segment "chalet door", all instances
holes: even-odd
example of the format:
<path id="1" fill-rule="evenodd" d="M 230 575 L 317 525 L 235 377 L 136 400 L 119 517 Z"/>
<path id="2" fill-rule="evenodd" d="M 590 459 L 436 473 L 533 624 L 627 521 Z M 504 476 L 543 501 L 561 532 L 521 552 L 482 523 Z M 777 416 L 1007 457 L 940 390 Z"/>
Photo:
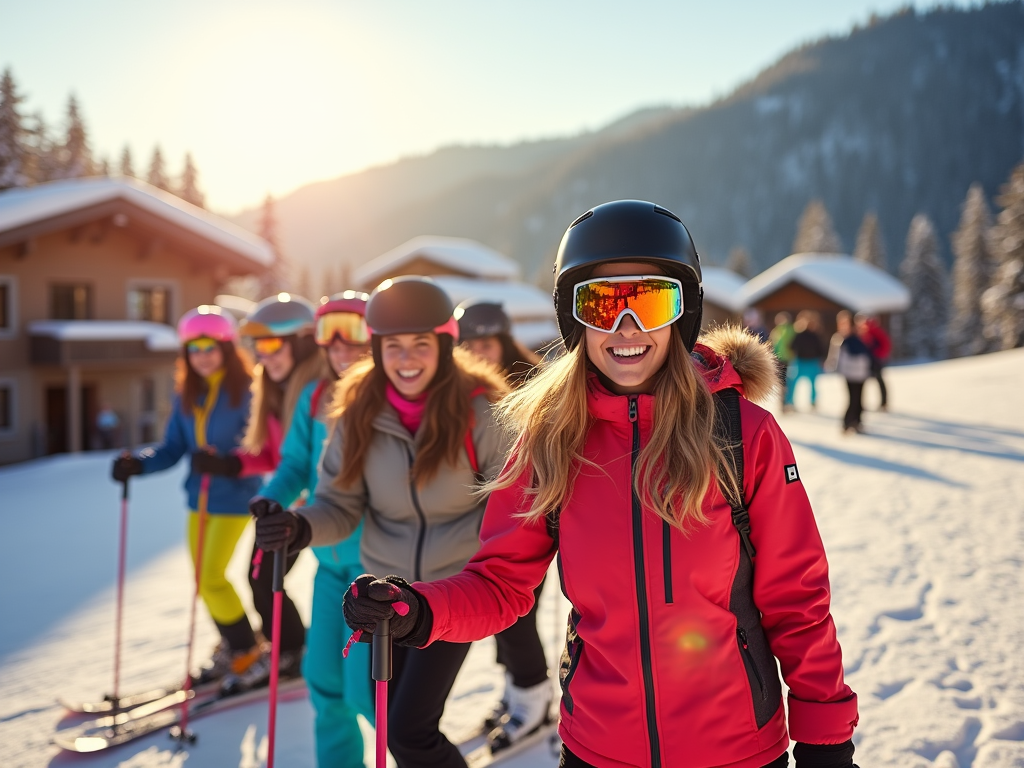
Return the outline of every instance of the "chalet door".
<path id="1" fill-rule="evenodd" d="M 46 410 L 46 453 L 51 454 L 68 452 L 70 448 L 70 437 L 68 433 L 68 408 L 66 387 L 47 387 L 45 392 Z M 96 385 L 85 385 L 81 387 L 79 412 L 81 416 L 81 422 L 82 450 L 89 450 L 95 441 L 95 421 L 97 406 Z"/>

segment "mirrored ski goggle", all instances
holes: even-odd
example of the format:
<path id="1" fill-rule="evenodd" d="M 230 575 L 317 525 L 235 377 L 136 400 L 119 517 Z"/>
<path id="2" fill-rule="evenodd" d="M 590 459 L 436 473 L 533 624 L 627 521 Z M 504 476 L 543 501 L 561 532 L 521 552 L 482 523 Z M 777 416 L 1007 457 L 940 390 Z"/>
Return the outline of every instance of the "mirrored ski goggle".
<path id="1" fill-rule="evenodd" d="M 211 351 L 218 346 L 218 342 L 213 339 L 206 337 L 201 337 L 196 339 L 189 341 L 186 346 L 188 353 L 193 354 L 203 354 Z"/>
<path id="2" fill-rule="evenodd" d="M 268 357 L 274 355 L 282 349 L 285 343 L 285 339 L 280 337 L 262 337 L 253 339 L 253 348 L 257 357 Z"/>
<path id="3" fill-rule="evenodd" d="M 315 326 L 315 341 L 319 346 L 328 347 L 336 336 L 344 343 L 350 345 L 366 345 L 370 343 L 370 333 L 364 318 L 359 314 L 352 312 L 330 312 L 319 317 Z"/>
<path id="4" fill-rule="evenodd" d="M 643 331 L 650 332 L 669 325 L 679 319 L 683 313 L 682 283 L 677 279 L 661 276 L 623 276 L 592 279 L 576 284 L 574 291 L 573 317 L 584 326 L 610 334 L 616 330 L 625 314 L 630 314 Z"/>

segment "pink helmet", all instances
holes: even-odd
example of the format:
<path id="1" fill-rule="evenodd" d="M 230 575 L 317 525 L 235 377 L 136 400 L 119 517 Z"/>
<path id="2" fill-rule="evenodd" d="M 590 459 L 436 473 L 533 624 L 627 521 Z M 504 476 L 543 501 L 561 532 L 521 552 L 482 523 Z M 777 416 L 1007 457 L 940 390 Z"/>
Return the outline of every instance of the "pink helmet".
<path id="1" fill-rule="evenodd" d="M 366 293 L 350 290 L 346 290 L 321 299 L 321 304 L 316 308 L 315 316 L 317 320 L 325 314 L 336 312 L 349 312 L 364 316 L 367 301 L 369 297 Z"/>
<path id="2" fill-rule="evenodd" d="M 185 343 L 201 337 L 209 338 L 218 341 L 233 342 L 238 340 L 238 329 L 237 324 L 233 316 L 221 307 L 214 305 L 202 305 L 185 313 L 178 322 L 177 331 L 180 341 Z"/>

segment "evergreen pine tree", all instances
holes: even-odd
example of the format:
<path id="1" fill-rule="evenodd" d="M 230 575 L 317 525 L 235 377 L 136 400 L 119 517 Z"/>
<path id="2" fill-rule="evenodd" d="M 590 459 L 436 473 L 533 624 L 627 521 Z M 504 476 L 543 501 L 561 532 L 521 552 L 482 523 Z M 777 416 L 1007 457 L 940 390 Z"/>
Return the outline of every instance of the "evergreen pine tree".
<path id="1" fill-rule="evenodd" d="M 998 264 L 991 287 L 984 293 L 982 301 L 984 315 L 985 333 L 997 349 L 1007 349 L 1024 346 L 1024 162 L 1015 168 L 996 201 L 1002 209 L 992 230 L 991 247 Z"/>
<path id="2" fill-rule="evenodd" d="M 947 336 L 950 354 L 957 357 L 982 353 L 988 346 L 983 331 L 981 299 L 992 279 L 993 267 L 987 241 L 990 233 L 991 217 L 982 187 L 978 184 L 972 184 L 963 203 L 959 227 L 951 237 L 954 256 L 952 279 L 952 313 Z"/>
<path id="3" fill-rule="evenodd" d="M 127 177 L 136 177 L 130 148 L 126 143 L 122 151 L 120 161 L 120 175 Z"/>
<path id="4" fill-rule="evenodd" d="M 854 259 L 873 265 L 882 270 L 887 270 L 887 255 L 877 216 L 874 212 L 868 212 L 865 216 L 859 229 L 853 255 Z"/>
<path id="5" fill-rule="evenodd" d="M 311 271 L 309 267 L 305 265 L 301 265 L 296 271 L 295 279 L 293 283 L 294 287 L 294 292 L 300 296 L 314 302 L 315 303 L 319 296 L 313 297 L 313 289 Z"/>
<path id="6" fill-rule="evenodd" d="M 793 253 L 843 253 L 842 244 L 835 230 L 830 216 L 823 202 L 817 199 L 813 199 L 807 205 L 799 221 L 796 236 L 793 247 Z"/>
<path id="7" fill-rule="evenodd" d="M 146 180 L 149 184 L 165 191 L 170 191 L 170 183 L 165 168 L 164 160 L 159 145 L 157 145 L 154 150 L 149 167 Z"/>
<path id="8" fill-rule="evenodd" d="M 267 296 L 287 289 L 289 266 L 286 259 L 281 250 L 279 241 L 277 220 L 275 210 L 274 198 L 268 193 L 265 199 L 260 218 L 259 229 L 259 234 L 271 247 L 273 254 L 273 263 L 266 269 L 261 278 L 261 287 L 263 295 Z"/>
<path id="9" fill-rule="evenodd" d="M 725 268 L 746 279 L 753 277 L 754 271 L 752 259 L 748 250 L 742 246 L 736 246 L 731 249 L 726 260 Z"/>
<path id="10" fill-rule="evenodd" d="M 99 176 L 108 177 L 110 176 L 110 168 L 111 168 L 109 160 L 106 156 L 103 156 L 97 166 L 96 171 Z"/>
<path id="11" fill-rule="evenodd" d="M 28 180 L 26 172 L 26 129 L 18 107 L 24 98 L 19 95 L 9 67 L 0 79 L 0 190 L 25 185 Z"/>
<path id="12" fill-rule="evenodd" d="M 86 131 L 75 95 L 70 95 L 68 104 L 66 141 L 65 139 L 61 161 L 61 177 L 70 179 L 91 175 L 93 171 L 93 165 Z"/>
<path id="13" fill-rule="evenodd" d="M 61 178 L 63 169 L 60 148 L 52 136 L 48 126 L 40 112 L 33 114 L 31 125 L 27 128 L 28 145 L 27 164 L 27 175 L 30 183 L 40 183 Z"/>
<path id="14" fill-rule="evenodd" d="M 197 184 L 198 172 L 194 164 L 191 153 L 186 153 L 184 170 L 182 174 L 180 187 L 177 195 L 182 199 L 201 208 L 205 208 L 205 201 L 204 196 L 199 190 Z"/>
<path id="15" fill-rule="evenodd" d="M 903 357 L 922 357 L 937 359 L 944 357 L 946 349 L 945 338 L 948 307 L 946 277 L 938 251 L 938 242 L 933 224 L 926 214 L 918 214 L 913 218 L 908 232 L 905 257 L 900 267 L 900 277 L 910 292 L 911 303 L 903 322 Z"/>

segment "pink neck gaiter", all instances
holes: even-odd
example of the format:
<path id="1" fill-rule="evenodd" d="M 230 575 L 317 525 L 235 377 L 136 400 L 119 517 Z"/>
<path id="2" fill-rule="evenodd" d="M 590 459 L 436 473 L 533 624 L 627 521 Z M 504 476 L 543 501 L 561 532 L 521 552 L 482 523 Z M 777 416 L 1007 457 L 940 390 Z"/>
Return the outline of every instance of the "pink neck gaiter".
<path id="1" fill-rule="evenodd" d="M 404 398 L 389 381 L 386 386 L 386 396 L 388 401 L 397 411 L 401 423 L 411 435 L 415 435 L 422 421 L 429 392 L 424 392 L 415 400 L 411 401 Z"/>

